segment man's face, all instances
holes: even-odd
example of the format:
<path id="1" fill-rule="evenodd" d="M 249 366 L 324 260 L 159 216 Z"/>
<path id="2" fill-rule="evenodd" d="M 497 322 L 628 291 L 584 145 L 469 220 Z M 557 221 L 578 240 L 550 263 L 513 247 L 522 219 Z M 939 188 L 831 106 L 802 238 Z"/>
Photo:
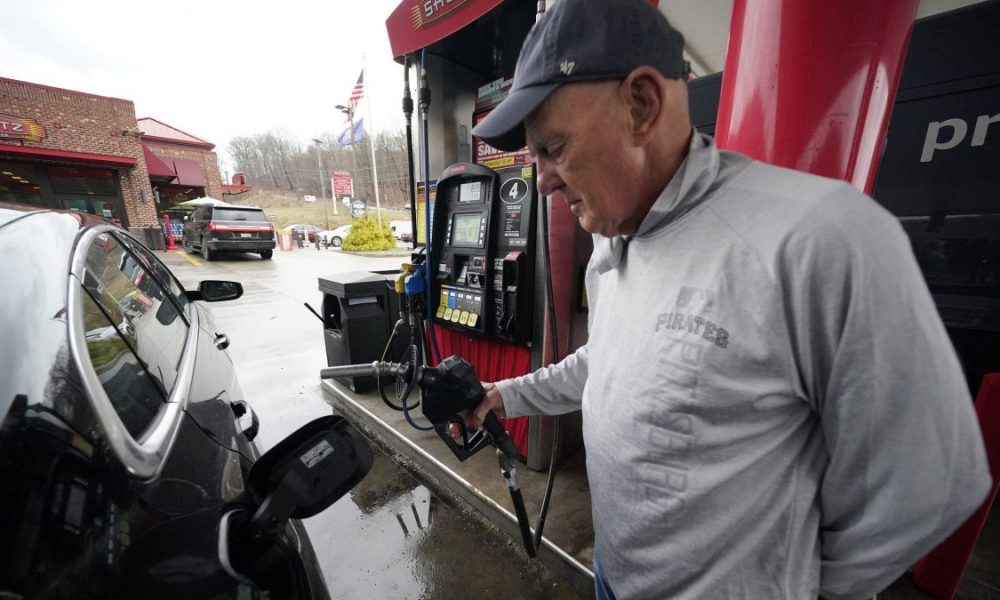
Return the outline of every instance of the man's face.
<path id="1" fill-rule="evenodd" d="M 627 109 L 619 98 L 620 82 L 605 82 L 566 84 L 545 101 L 525 123 L 527 146 L 537 161 L 539 192 L 567 203 L 585 231 L 609 237 L 635 232 L 644 214 L 639 208 L 642 203 L 637 193 L 641 170 L 637 168 L 635 150 L 629 142 L 630 136 L 627 120 Z"/>

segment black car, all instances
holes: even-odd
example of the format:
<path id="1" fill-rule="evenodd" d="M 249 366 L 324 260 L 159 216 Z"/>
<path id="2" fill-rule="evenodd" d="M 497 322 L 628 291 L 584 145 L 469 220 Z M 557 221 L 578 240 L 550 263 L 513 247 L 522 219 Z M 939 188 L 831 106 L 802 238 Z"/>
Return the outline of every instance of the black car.
<path id="1" fill-rule="evenodd" d="M 183 228 L 182 247 L 188 253 L 199 251 L 206 260 L 211 261 L 216 259 L 221 251 L 258 252 L 263 259 L 271 259 L 276 244 L 274 230 L 264 210 L 256 207 L 205 205 L 197 208 L 185 222 Z"/>
<path id="2" fill-rule="evenodd" d="M 0 598 L 102 599 L 107 598 L 235 599 L 264 598 L 327 598 L 328 592 L 300 519 L 318 513 L 350 489 L 371 467 L 371 454 L 363 440 L 338 416 L 323 417 L 303 427 L 261 457 L 252 441 L 260 427 L 236 380 L 225 334 L 218 331 L 202 302 L 235 299 L 243 293 L 236 282 L 207 281 L 188 292 L 153 254 L 123 230 L 90 215 L 0 204 L 0 278 L 6 287 L 0 309 L 0 475 Z"/>

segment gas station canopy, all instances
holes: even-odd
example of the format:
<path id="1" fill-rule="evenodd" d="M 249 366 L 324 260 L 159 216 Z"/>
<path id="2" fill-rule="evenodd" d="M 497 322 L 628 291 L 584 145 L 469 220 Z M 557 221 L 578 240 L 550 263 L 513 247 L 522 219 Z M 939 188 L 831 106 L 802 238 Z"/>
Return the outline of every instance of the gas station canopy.
<path id="1" fill-rule="evenodd" d="M 386 21 L 393 57 L 399 58 L 406 54 L 425 48 L 447 37 L 480 18 L 504 0 L 403 0 L 391 14 Z"/>
<path id="2" fill-rule="evenodd" d="M 504 47 L 494 43 L 512 34 L 517 41 L 513 59 L 503 57 L 503 63 L 510 61 L 511 70 L 522 40 L 533 22 L 536 6 L 535 0 L 403 0 L 386 20 L 393 58 L 401 60 L 404 55 L 426 48 L 433 53 L 445 56 L 480 73 L 490 73 L 488 66 L 474 63 L 489 59 L 491 47 Z M 732 0 L 670 0 L 666 2 L 651 0 L 686 37 L 685 55 L 691 63 L 694 75 L 699 76 L 721 71 L 725 60 L 730 21 L 733 5 Z M 977 3 L 982 0 L 920 0 L 917 18 Z M 485 16 L 490 17 L 458 34 L 453 35 Z M 505 35 L 496 35 L 501 29 Z"/>
<path id="3" fill-rule="evenodd" d="M 429 53 L 471 70 L 485 78 L 494 78 L 499 73 L 512 73 L 522 42 L 536 19 L 537 2 L 533 0 L 410 0 L 403 0 L 385 21 L 394 59 L 401 62 L 404 55 L 424 49 Z"/>

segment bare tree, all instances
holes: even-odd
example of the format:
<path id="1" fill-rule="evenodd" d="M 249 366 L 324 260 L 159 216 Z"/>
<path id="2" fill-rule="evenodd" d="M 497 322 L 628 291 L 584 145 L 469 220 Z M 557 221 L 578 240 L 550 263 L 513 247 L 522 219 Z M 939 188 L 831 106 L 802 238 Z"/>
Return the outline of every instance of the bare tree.
<path id="1" fill-rule="evenodd" d="M 234 138 L 230 143 L 228 150 L 236 169 L 244 173 L 248 184 L 263 188 L 297 190 L 318 196 L 332 171 L 340 170 L 352 173 L 356 195 L 374 200 L 374 182 L 370 146 L 374 143 L 379 179 L 379 195 L 385 207 L 401 207 L 408 203 L 408 182 L 405 135 L 401 130 L 378 133 L 373 139 L 368 136 L 352 146 L 337 146 L 337 135 L 327 132 L 318 137 L 321 141 L 322 163 L 327 172 L 318 177 L 316 156 L 317 146 L 313 144 L 304 147 L 285 133 L 275 131 Z"/>

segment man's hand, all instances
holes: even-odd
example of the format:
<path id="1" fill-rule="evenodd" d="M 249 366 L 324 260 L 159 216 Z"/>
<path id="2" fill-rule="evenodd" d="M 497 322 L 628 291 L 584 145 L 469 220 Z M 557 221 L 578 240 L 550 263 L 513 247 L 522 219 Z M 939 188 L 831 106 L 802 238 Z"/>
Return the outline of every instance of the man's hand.
<path id="1" fill-rule="evenodd" d="M 494 383 L 485 383 L 484 381 L 483 385 L 485 392 L 484 398 L 476 408 L 472 410 L 466 410 L 459 414 L 466 424 L 466 428 L 474 431 L 478 431 L 482 428 L 484 420 L 489 411 L 493 411 L 497 417 L 503 418 L 505 415 L 502 397 L 499 391 Z M 462 433 L 459 426 L 452 423 L 449 427 L 449 434 L 457 441 L 462 441 Z"/>

